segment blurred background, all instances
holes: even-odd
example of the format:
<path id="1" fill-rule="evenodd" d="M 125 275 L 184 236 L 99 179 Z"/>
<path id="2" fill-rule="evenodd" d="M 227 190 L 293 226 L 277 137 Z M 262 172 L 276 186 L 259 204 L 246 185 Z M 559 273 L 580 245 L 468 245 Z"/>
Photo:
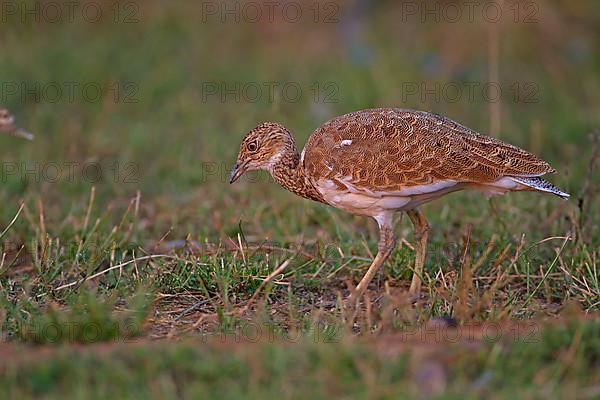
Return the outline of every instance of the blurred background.
<path id="1" fill-rule="evenodd" d="M 43 1 L 0 0 L 0 105 L 15 114 L 19 126 L 36 134 L 32 142 L 0 134 L 0 385 L 9 398 L 338 398 L 431 398 L 444 393 L 477 398 L 597 398 L 600 392 L 599 344 L 600 174 L 600 9 L 598 0 L 302 1 L 107 0 Z M 244 135 L 262 121 L 282 122 L 294 135 L 300 150 L 313 130 L 332 117 L 369 107 L 398 107 L 431 111 L 535 153 L 559 172 L 547 178 L 573 196 L 567 201 L 539 194 L 517 193 L 488 200 L 477 193 L 455 193 L 424 207 L 431 229 L 420 300 L 406 296 L 415 255 L 409 221 L 396 221 L 398 245 L 371 285 L 371 299 L 355 312 L 346 300 L 353 283 L 363 275 L 377 245 L 376 223 L 297 197 L 277 186 L 266 173 L 254 173 L 229 186 L 228 175 Z M 249 323 L 265 333 L 262 344 L 245 329 Z M 461 329 L 475 327 L 475 339 L 460 337 Z"/>
<path id="2" fill-rule="evenodd" d="M 226 179 L 243 135 L 266 119 L 283 123 L 295 134 L 300 148 L 313 130 L 330 118 L 359 109 L 384 106 L 420 109 L 442 114 L 483 133 L 490 134 L 534 152 L 555 166 L 560 173 L 550 179 L 579 198 L 592 149 L 591 133 L 600 124 L 600 14 L 593 0 L 551 1 L 312 1 L 308 2 L 160 1 L 151 0 L 142 2 L 78 1 L 68 6 L 60 2 L 4 1 L 1 12 L 0 104 L 12 110 L 21 126 L 37 134 L 34 142 L 24 142 L 8 137 L 0 138 L 2 173 L 0 223 L 6 227 L 23 199 L 30 213 L 43 204 L 47 230 L 57 235 L 68 226 L 69 216 L 85 213 L 91 188 L 96 187 L 95 200 L 111 226 L 140 192 L 142 222 L 137 240 L 156 240 L 172 227 L 172 237 L 218 240 L 237 231 L 239 220 L 246 220 L 249 235 L 295 234 L 328 211 L 283 192 L 264 174 L 254 174 L 231 188 Z M 475 195 L 451 195 L 452 213 L 477 216 L 482 212 Z M 537 196 L 518 195 L 499 204 L 516 204 L 533 213 L 555 200 Z M 10 235 L 17 243 L 39 228 L 20 222 Z M 431 204 L 432 215 L 445 215 L 443 204 Z M 597 213 L 597 202 L 589 212 Z"/>

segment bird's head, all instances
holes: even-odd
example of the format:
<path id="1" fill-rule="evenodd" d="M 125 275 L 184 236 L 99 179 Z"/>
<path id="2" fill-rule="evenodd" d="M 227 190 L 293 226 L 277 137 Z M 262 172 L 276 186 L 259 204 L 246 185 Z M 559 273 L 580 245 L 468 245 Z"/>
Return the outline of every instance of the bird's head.
<path id="1" fill-rule="evenodd" d="M 14 124 L 15 120 L 14 116 L 6 109 L 2 108 L 0 108 L 0 131 L 3 132 L 10 132 L 10 131 L 15 129 L 15 128 Z"/>
<path id="2" fill-rule="evenodd" d="M 13 115 L 6 109 L 0 107 L 0 133 L 6 133 L 29 140 L 33 140 L 33 135 L 30 133 L 19 128 L 15 124 L 15 119 Z"/>
<path id="3" fill-rule="evenodd" d="M 234 182 L 242 176 L 246 171 L 259 170 L 264 170 L 271 171 L 273 166 L 279 162 L 286 153 L 290 151 L 295 151 L 295 146 L 293 138 L 289 131 L 281 124 L 270 122 L 266 122 L 259 125 L 248 133 L 242 142 L 239 151 L 236 162 L 231 171 L 230 178 L 230 183 Z"/>

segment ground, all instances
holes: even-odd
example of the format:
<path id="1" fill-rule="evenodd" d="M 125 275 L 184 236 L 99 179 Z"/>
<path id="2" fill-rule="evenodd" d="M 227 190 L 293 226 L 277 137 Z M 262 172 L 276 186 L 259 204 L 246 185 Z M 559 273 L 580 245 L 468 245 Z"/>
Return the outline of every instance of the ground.
<path id="1" fill-rule="evenodd" d="M 490 23 L 476 14 L 475 21 L 431 21 L 388 2 L 352 12 L 345 8 L 304 9 L 306 18 L 294 24 L 277 14 L 274 21 L 225 20 L 199 3 L 189 2 L 170 7 L 160 2 L 102 4 L 104 15 L 97 21 L 88 21 L 76 10 L 73 21 L 4 13 L 1 67 L 4 79 L 0 100 L 36 138 L 32 143 L 1 136 L 0 233 L 0 383 L 10 398 L 121 397 L 348 397 L 597 398 L 600 394 L 600 284 L 598 268 L 600 237 L 599 158 L 600 50 L 594 1 L 538 3 L 533 17 L 523 3 L 519 20 L 511 7 L 500 29 L 499 83 L 502 95 L 494 100 L 479 89 L 489 83 Z M 488 199 L 474 192 L 456 193 L 423 207 L 432 227 L 422 291 L 416 299 L 407 295 L 415 254 L 409 220 L 398 218 L 394 228 L 400 242 L 357 309 L 346 302 L 376 252 L 377 224 L 297 197 L 276 186 L 265 173 L 252 174 L 230 187 L 227 177 L 243 135 L 263 120 L 286 124 L 301 147 L 312 131 L 332 116 L 379 105 L 430 110 L 536 153 L 559 171 L 547 178 L 573 196 L 568 202 L 543 194 L 519 193 Z"/>

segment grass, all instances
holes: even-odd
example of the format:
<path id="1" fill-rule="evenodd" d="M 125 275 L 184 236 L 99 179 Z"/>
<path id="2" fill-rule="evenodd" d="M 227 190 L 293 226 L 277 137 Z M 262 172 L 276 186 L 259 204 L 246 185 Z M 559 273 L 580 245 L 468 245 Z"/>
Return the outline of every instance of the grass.
<path id="1" fill-rule="evenodd" d="M 432 344 L 429 351 L 418 349 L 411 358 L 405 349 L 415 341 L 397 336 L 382 336 L 376 341 L 340 336 L 327 343 L 305 337 L 289 341 L 280 339 L 246 342 L 226 337 L 207 340 L 188 340 L 178 343 L 152 342 L 133 342 L 109 347 L 98 345 L 83 348 L 61 347 L 45 353 L 37 348 L 37 359 L 17 355 L 13 364 L 5 366 L 0 381 L 9 397 L 34 398 L 42 395 L 46 398 L 58 398 L 69 392 L 80 397 L 116 396 L 120 398 L 211 397 L 229 398 L 302 397 L 326 398 L 337 397 L 407 398 L 417 396 L 438 396 L 444 392 L 446 398 L 504 398 L 508 396 L 558 398 L 593 398 L 599 393 L 597 367 L 600 346 L 598 324 L 580 323 L 552 329 L 543 328 L 535 342 L 517 340 L 509 346 L 507 342 L 456 342 Z"/>
<path id="2" fill-rule="evenodd" d="M 170 7 L 150 0 L 139 6 L 136 23 L 115 23 L 107 16 L 101 22 L 41 23 L 7 17 L 1 68 L 6 79 L 0 99 L 37 138 L 31 144 L 0 136 L 2 167 L 0 193 L 0 355 L 0 380 L 11 397 L 132 397 L 144 392 L 153 397 L 185 397 L 220 394 L 230 397 L 413 397 L 423 389 L 423 396 L 469 397 L 594 397 L 598 395 L 598 343 L 600 216 L 598 168 L 599 44 L 592 28 L 598 24 L 592 1 L 541 4 L 537 24 L 504 23 L 501 39 L 501 138 L 539 154 L 560 172 L 550 179 L 573 196 L 568 202 L 541 195 L 521 193 L 487 200 L 475 193 L 456 193 L 424 207 L 432 228 L 421 299 L 413 303 L 406 295 L 414 257 L 409 222 L 399 220 L 394 228 L 401 240 L 359 309 L 349 307 L 345 300 L 371 260 L 378 240 L 374 222 L 297 198 L 275 186 L 265 174 L 254 174 L 229 187 L 226 177 L 243 134 L 263 120 L 281 121 L 294 132 L 300 146 L 321 121 L 358 108 L 391 105 L 437 111 L 485 133 L 489 128 L 489 100 L 463 95 L 456 101 L 406 91 L 423 83 L 445 85 L 487 82 L 487 41 L 472 41 L 489 33 L 485 21 L 432 24 L 403 18 L 400 7 L 382 3 L 355 15 L 342 7 L 339 23 L 222 24 L 217 18 L 199 23 L 200 6 L 192 2 Z M 428 353 L 422 336 L 398 342 L 397 337 L 445 322 L 480 332 L 508 324 L 501 337 L 528 322 L 536 324 L 535 344 L 521 340 L 475 340 L 475 347 L 435 340 L 436 352 Z M 270 82 L 300 85 L 303 95 L 293 102 L 280 91 L 253 101 L 207 94 L 207 87 L 228 88 Z M 53 102 L 41 90 L 52 82 L 100 85 L 104 94 L 93 102 L 77 89 L 72 102 L 65 94 Z M 526 102 L 512 91 L 534 83 L 535 102 Z M 30 88 L 38 86 L 38 95 L 8 91 L 8 85 Z M 257 344 L 252 341 L 258 326 L 265 333 Z M 266 278 L 283 265 L 287 267 L 267 282 Z M 419 375 L 434 383 L 420 385 Z"/>

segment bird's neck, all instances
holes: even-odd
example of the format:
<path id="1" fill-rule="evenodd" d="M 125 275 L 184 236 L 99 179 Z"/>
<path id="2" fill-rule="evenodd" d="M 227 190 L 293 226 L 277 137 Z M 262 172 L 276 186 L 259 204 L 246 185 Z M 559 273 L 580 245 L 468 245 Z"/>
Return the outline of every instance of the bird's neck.
<path id="1" fill-rule="evenodd" d="M 299 154 L 294 144 L 291 144 L 281 155 L 278 161 L 270 168 L 270 172 L 274 180 L 284 188 L 295 194 L 305 198 L 320 202 L 324 202 L 321 195 L 310 182 L 308 178 Z"/>

